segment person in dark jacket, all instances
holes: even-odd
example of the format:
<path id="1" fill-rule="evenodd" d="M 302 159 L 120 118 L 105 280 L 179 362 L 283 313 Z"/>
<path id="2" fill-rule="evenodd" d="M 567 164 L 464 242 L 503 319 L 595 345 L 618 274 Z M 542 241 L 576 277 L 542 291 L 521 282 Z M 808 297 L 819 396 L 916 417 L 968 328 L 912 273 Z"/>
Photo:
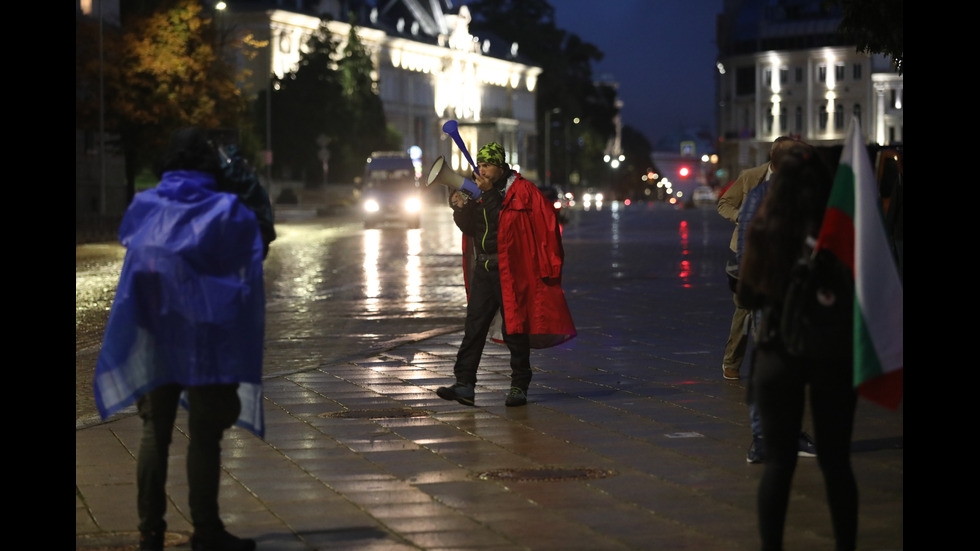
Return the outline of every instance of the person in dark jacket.
<path id="1" fill-rule="evenodd" d="M 500 338 L 510 351 L 511 385 L 504 404 L 511 407 L 525 405 L 531 377 L 530 350 L 558 345 L 574 337 L 576 333 L 560 283 L 564 259 L 559 225 L 554 210 L 535 185 L 510 168 L 506 161 L 503 147 L 493 141 L 480 148 L 477 157 L 478 170 L 472 177 L 482 193 L 474 200 L 457 190 L 449 197 L 455 223 L 463 233 L 464 249 L 464 270 L 468 299 L 463 338 L 454 367 L 455 385 L 437 388 L 437 394 L 444 399 L 474 407 L 478 366 L 495 318 L 500 320 Z"/>
<path id="2" fill-rule="evenodd" d="M 274 211 L 267 191 L 260 183 L 256 172 L 240 154 L 236 146 L 230 144 L 225 145 L 215 144 L 221 163 L 221 169 L 218 179 L 218 190 L 237 194 L 242 201 L 255 215 L 261 232 L 263 245 L 263 258 L 267 257 L 271 242 L 276 239 L 276 232 L 274 226 Z"/>
<path id="3" fill-rule="evenodd" d="M 741 264 L 745 246 L 745 236 L 750 223 L 762 204 L 781 160 L 792 146 L 804 143 L 793 139 L 776 139 L 771 150 L 768 176 L 747 192 L 739 210 L 738 218 L 740 222 L 737 226 L 736 266 Z M 748 396 L 750 412 L 750 425 L 752 439 L 746 455 L 746 462 L 756 464 L 765 462 L 765 448 L 760 418 L 752 394 L 750 384 Z M 816 457 L 816 447 L 808 433 L 801 431 L 799 439 L 798 456 L 803 457 Z M 750 313 L 745 323 L 747 327 L 741 338 L 745 339 L 757 323 L 758 311 Z"/>
<path id="4" fill-rule="evenodd" d="M 795 265 L 802 255 L 808 253 L 820 230 L 834 177 L 813 147 L 798 143 L 788 150 L 781 160 L 760 210 L 749 222 L 738 286 L 738 300 L 747 307 L 762 311 L 755 334 L 757 346 L 751 372 L 751 391 L 759 411 L 766 450 L 765 468 L 758 491 L 758 519 L 763 551 L 781 550 L 792 481 L 798 458 L 798 442 L 807 400 L 811 408 L 818 463 L 824 477 L 837 551 L 850 551 L 856 548 L 858 508 L 858 490 L 849 458 L 857 397 L 853 384 L 853 364 L 849 356 L 828 360 L 811 355 L 795 356 L 789 353 L 780 332 L 780 318 L 784 297 Z"/>

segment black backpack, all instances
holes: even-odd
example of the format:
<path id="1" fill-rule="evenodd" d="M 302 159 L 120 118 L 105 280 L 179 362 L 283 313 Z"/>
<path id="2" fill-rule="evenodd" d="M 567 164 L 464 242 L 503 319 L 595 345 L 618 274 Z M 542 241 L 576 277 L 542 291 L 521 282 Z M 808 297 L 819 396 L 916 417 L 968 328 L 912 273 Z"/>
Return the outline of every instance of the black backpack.
<path id="1" fill-rule="evenodd" d="M 786 350 L 790 355 L 824 361 L 851 361 L 853 346 L 854 299 L 854 284 L 852 270 L 827 249 L 820 249 L 801 258 L 794 267 L 780 313 L 779 331 Z"/>

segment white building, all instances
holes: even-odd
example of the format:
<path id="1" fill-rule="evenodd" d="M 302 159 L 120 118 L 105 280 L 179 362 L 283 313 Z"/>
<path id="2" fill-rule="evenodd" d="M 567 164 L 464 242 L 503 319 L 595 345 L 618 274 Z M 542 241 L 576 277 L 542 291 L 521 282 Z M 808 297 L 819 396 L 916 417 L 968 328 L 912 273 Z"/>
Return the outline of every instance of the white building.
<path id="1" fill-rule="evenodd" d="M 468 163 L 442 129 L 444 122 L 455 119 L 459 124 L 459 134 L 474 159 L 479 145 L 493 140 L 502 144 L 507 152 L 509 163 L 529 177 L 536 178 L 539 169 L 534 146 L 536 134 L 535 89 L 541 68 L 521 61 L 518 44 L 505 44 L 490 37 L 476 37 L 469 33 L 470 11 L 463 5 L 454 13 L 444 13 L 439 1 L 401 0 L 387 3 L 385 13 L 375 8 L 360 17 L 356 24 L 358 36 L 372 56 L 387 121 L 403 135 L 403 151 L 418 146 L 422 152 L 422 165 L 426 170 L 439 155 L 445 155 L 454 169 L 467 170 Z M 346 15 L 341 15 L 341 1 L 321 1 L 316 15 L 291 9 L 297 2 L 273 2 L 232 3 L 218 15 L 226 31 L 241 37 L 250 36 L 255 44 L 263 45 L 253 60 L 239 59 L 240 66 L 251 71 L 251 80 L 243 85 L 250 97 L 256 97 L 259 86 L 268 86 L 270 73 L 280 76 L 295 69 L 304 43 L 320 24 L 319 13 L 329 13 L 333 20 L 327 26 L 343 51 L 350 29 Z M 277 144 L 271 143 L 273 155 Z"/>
<path id="2" fill-rule="evenodd" d="M 854 45 L 842 44 L 837 31 L 840 13 L 822 11 L 820 0 L 728 0 L 718 22 L 717 107 L 720 165 L 725 181 L 733 179 L 741 170 L 767 162 L 771 142 L 780 135 L 790 135 L 816 146 L 842 146 L 851 116 L 858 117 L 867 144 L 891 145 L 903 142 L 903 79 L 884 56 L 858 52 Z"/>
<path id="3" fill-rule="evenodd" d="M 359 15 L 357 34 L 372 56 L 387 121 L 403 136 L 402 150 L 418 147 L 421 151 L 421 168 L 426 171 L 440 154 L 448 158 L 455 170 L 468 171 L 468 162 L 442 128 L 448 119 L 459 122 L 459 135 L 474 159 L 479 145 L 494 140 L 504 145 L 509 163 L 535 181 L 543 169 L 536 153 L 535 89 L 541 68 L 522 60 L 518 44 L 509 44 L 493 37 L 474 37 L 469 31 L 470 14 L 466 6 L 443 11 L 453 3 L 445 0 L 387 0 L 382 11 L 376 9 Z M 319 27 L 321 14 L 329 14 L 333 20 L 328 27 L 343 51 L 349 32 L 346 10 L 361 2 L 334 0 L 228 0 L 222 10 L 214 1 L 215 18 L 225 41 L 246 38 L 255 50 L 255 58 L 240 53 L 234 62 L 252 76 L 240 86 L 251 100 L 271 84 L 270 74 L 281 76 L 295 68 L 307 38 Z M 99 131 L 76 131 L 76 228 L 80 222 L 115 223 L 127 206 L 122 158 L 107 153 Z M 76 16 L 119 25 L 119 0 L 76 0 Z M 271 194 L 275 197 L 277 184 L 267 181 Z M 273 162 L 276 144 L 270 144 Z"/>

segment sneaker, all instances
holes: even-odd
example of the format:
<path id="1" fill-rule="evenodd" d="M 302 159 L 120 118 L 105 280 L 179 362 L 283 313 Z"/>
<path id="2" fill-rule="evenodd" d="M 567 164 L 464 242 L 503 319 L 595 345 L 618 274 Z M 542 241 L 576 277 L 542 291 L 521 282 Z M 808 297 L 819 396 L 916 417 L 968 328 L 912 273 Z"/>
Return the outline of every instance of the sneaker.
<path id="1" fill-rule="evenodd" d="M 146 532 L 141 532 L 140 535 L 139 549 L 142 551 L 163 551 L 164 547 L 164 533 Z"/>
<path id="2" fill-rule="evenodd" d="M 763 440 L 761 437 L 756 437 L 754 436 L 746 457 L 746 461 L 751 464 L 756 464 L 764 462 L 765 456 L 765 450 Z"/>
<path id="3" fill-rule="evenodd" d="M 254 551 L 256 548 L 255 540 L 239 538 L 223 530 L 215 536 L 203 537 L 196 534 L 192 537 L 192 551 Z"/>
<path id="4" fill-rule="evenodd" d="M 724 379 L 729 380 L 736 380 L 740 379 L 739 370 L 738 368 L 729 367 L 727 366 L 723 366 L 723 373 Z"/>
<path id="5" fill-rule="evenodd" d="M 505 401 L 505 405 L 509 407 L 522 406 L 527 405 L 527 399 L 526 392 L 517 387 L 511 387 L 508 395 Z"/>
<path id="6" fill-rule="evenodd" d="M 449 387 L 439 387 L 436 392 L 439 397 L 446 400 L 455 400 L 461 404 L 469 406 L 475 406 L 475 393 L 474 386 L 461 383 L 456 383 Z"/>
<path id="7" fill-rule="evenodd" d="M 815 457 L 817 454 L 816 446 L 812 440 L 806 432 L 801 432 L 799 438 L 798 457 Z"/>

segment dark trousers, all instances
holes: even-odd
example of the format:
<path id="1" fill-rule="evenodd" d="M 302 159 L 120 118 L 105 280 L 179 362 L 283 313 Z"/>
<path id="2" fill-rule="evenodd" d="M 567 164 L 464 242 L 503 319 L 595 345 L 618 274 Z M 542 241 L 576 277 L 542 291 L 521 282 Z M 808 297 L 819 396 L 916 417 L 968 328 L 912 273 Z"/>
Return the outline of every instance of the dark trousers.
<path id="1" fill-rule="evenodd" d="M 201 535 L 218 533 L 225 528 L 219 516 L 218 499 L 220 476 L 220 443 L 225 429 L 230 428 L 238 417 L 241 406 L 237 391 L 238 384 L 188 387 L 188 419 L 190 438 L 186 461 L 190 511 L 195 533 Z M 169 384 L 156 388 L 138 399 L 138 412 L 144 423 L 137 465 L 139 531 L 164 534 L 167 525 L 164 519 L 167 503 L 166 487 L 169 451 L 180 395 L 185 386 Z"/>
<path id="2" fill-rule="evenodd" d="M 503 307 L 499 270 L 488 271 L 478 266 L 473 271 L 470 284 L 463 340 L 458 351 L 454 372 L 457 382 L 474 386 L 477 381 L 477 372 L 489 331 L 495 315 Z M 508 334 L 506 324 L 502 323 L 503 340 L 510 351 L 511 385 L 526 392 L 532 377 L 529 338 L 527 334 Z"/>
<path id="3" fill-rule="evenodd" d="M 748 333 L 746 329 L 746 325 L 751 315 L 751 310 L 742 307 L 736 294 L 732 296 L 735 304 L 735 308 L 730 329 L 730 333 L 725 346 L 723 358 L 723 367 L 732 368 L 736 370 L 740 370 L 748 345 Z"/>
<path id="4" fill-rule="evenodd" d="M 766 453 L 764 473 L 759 485 L 758 502 L 759 526 L 763 550 L 781 550 L 787 509 L 793 476 L 797 461 L 798 444 L 808 386 L 818 463 L 823 475 L 835 538 L 837 551 L 851 551 L 856 547 L 858 510 L 858 491 L 850 460 L 851 441 L 858 393 L 853 388 L 851 362 L 833 364 L 819 363 L 789 356 L 778 343 L 760 345 L 755 351 L 752 375 L 754 398 L 760 413 Z"/>

